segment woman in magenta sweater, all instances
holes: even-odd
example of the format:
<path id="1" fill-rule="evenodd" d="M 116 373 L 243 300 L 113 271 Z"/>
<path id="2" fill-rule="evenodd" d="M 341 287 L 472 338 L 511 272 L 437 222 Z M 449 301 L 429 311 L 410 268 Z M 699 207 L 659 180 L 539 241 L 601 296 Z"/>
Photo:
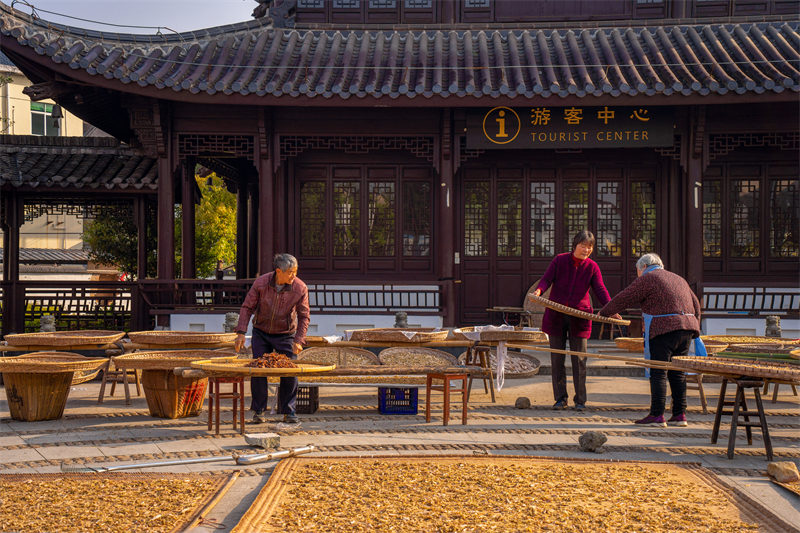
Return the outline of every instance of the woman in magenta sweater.
<path id="1" fill-rule="evenodd" d="M 591 299 L 588 292 L 591 287 L 602 306 L 611 300 L 603 281 L 599 266 L 589 258 L 595 246 L 595 237 L 589 230 L 583 230 L 573 237 L 573 252 L 556 255 L 533 293 L 538 296 L 552 286 L 549 300 L 583 311 L 592 312 Z M 550 348 L 564 350 L 568 338 L 570 350 L 585 352 L 591 331 L 591 321 L 569 316 L 547 308 L 542 323 L 542 330 L 549 335 Z M 553 409 L 566 409 L 568 405 L 568 397 L 566 385 L 565 354 L 551 353 L 553 390 L 555 402 Z M 572 355 L 573 384 L 575 389 L 574 403 L 576 410 L 583 410 L 587 399 L 585 382 L 586 376 L 586 358 Z"/>

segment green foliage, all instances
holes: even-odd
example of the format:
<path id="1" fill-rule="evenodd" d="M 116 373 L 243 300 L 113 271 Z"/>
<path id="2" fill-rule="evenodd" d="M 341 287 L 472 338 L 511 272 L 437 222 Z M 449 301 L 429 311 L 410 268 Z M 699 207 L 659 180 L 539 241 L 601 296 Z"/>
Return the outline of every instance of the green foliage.
<path id="1" fill-rule="evenodd" d="M 122 272 L 131 277 L 136 276 L 138 255 L 137 230 L 130 213 L 115 207 L 101 209 L 96 219 L 85 221 L 82 239 L 88 247 L 90 259 L 102 264 L 114 265 Z M 147 256 L 147 271 L 149 275 L 155 274 L 156 264 L 156 253 L 154 249 L 149 249 Z M 155 229 L 153 221 L 148 221 L 146 232 L 148 242 L 155 243 Z"/>

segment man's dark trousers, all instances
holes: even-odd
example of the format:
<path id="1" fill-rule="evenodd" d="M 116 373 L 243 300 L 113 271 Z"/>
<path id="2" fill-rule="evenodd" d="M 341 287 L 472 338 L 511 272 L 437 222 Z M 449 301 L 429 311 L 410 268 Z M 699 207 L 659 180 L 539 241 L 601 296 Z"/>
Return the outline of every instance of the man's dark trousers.
<path id="1" fill-rule="evenodd" d="M 252 349 L 254 358 L 258 358 L 266 353 L 277 352 L 287 355 L 291 359 L 296 359 L 298 355 L 294 353 L 294 334 L 271 335 L 253 327 L 252 334 Z M 278 412 L 284 414 L 295 415 L 298 384 L 298 377 L 281 377 L 278 398 Z M 268 380 L 264 377 L 251 377 L 251 394 L 252 398 L 251 409 L 255 411 L 266 411 L 268 394 Z"/>

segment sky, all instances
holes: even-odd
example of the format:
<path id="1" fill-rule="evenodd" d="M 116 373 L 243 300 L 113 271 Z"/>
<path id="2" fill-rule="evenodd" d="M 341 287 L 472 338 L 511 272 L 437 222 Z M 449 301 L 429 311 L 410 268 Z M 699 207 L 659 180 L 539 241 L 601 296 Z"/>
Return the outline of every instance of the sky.
<path id="1" fill-rule="evenodd" d="M 252 20 L 251 13 L 258 3 L 254 0 L 25 0 L 25 2 L 36 7 L 39 15 L 42 19 L 72 26 L 119 33 L 141 33 L 152 34 L 157 33 L 157 28 L 145 28 L 117 27 L 66 18 L 46 11 L 118 25 L 164 27 L 181 32 Z M 14 7 L 28 14 L 32 13 L 31 8 L 18 1 Z M 2 0 L 5 4 L 10 5 L 12 0 Z"/>

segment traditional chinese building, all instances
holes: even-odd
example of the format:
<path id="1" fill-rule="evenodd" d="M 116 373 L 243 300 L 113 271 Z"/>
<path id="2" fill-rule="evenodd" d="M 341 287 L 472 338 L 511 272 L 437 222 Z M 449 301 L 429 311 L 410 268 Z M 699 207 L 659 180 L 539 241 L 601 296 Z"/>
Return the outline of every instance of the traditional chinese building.
<path id="1" fill-rule="evenodd" d="M 156 317 L 205 305 L 236 307 L 248 282 L 193 282 L 193 247 L 194 165 L 198 162 L 222 175 L 238 196 L 238 277 L 245 280 L 269 269 L 274 252 L 287 250 L 299 258 L 302 278 L 310 284 L 318 332 L 342 325 L 369 325 L 358 314 L 380 315 L 406 309 L 416 322 L 449 325 L 494 321 L 487 307 L 516 305 L 556 254 L 567 250 L 574 232 L 589 227 L 599 239 L 595 257 L 613 294 L 635 277 L 634 260 L 643 252 L 658 251 L 670 269 L 686 277 L 712 312 L 795 313 L 800 305 L 800 236 L 798 175 L 800 66 L 797 0 L 607 0 L 588 2 L 520 2 L 504 0 L 262 0 L 251 22 L 173 35 L 145 36 L 99 32 L 52 24 L 1 4 L 0 47 L 34 83 L 26 92 L 34 101 L 49 97 L 79 117 L 157 160 L 158 279 L 143 281 L 129 294 L 143 314 Z M 174 271 L 174 205 L 182 205 L 182 267 Z M 26 189 L 3 190 L 5 213 L 33 201 Z M 6 213 L 6 240 L 16 238 Z M 734 328 L 756 332 L 759 326 L 741 323 Z"/>

